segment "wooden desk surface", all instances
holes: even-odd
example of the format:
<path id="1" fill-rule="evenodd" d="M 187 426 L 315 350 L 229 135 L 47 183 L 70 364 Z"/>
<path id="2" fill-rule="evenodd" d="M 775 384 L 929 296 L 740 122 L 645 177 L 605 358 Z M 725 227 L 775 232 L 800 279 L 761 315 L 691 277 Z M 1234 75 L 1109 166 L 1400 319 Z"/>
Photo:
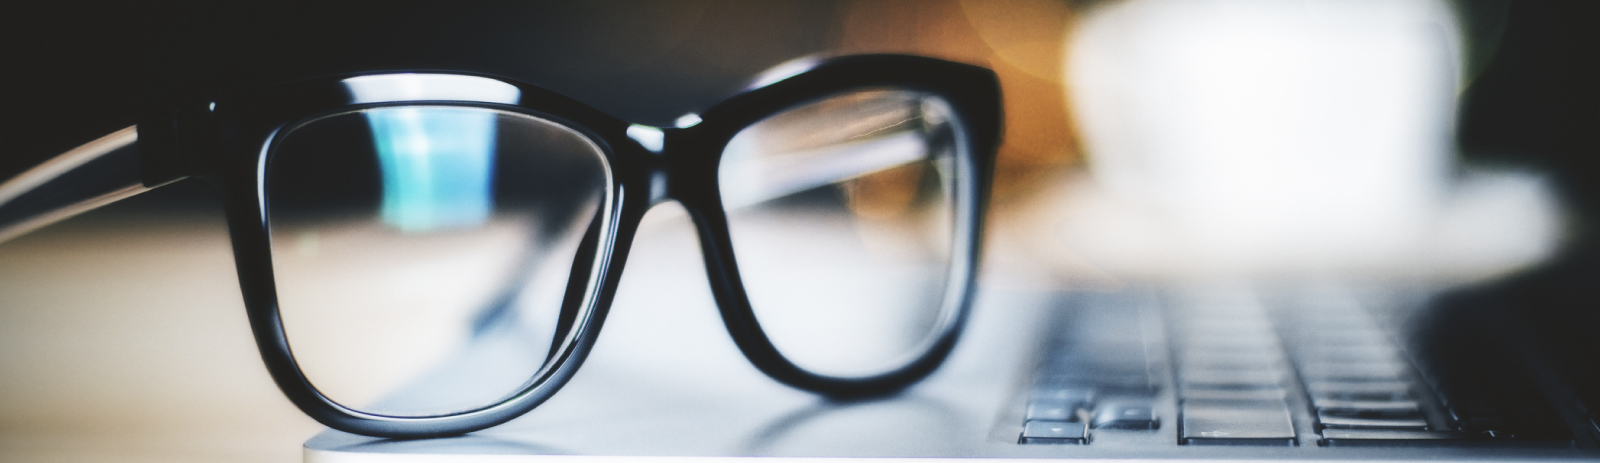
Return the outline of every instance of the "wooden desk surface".
<path id="1" fill-rule="evenodd" d="M 322 428 L 283 398 L 262 365 L 248 328 L 221 211 L 205 208 L 173 217 L 138 218 L 141 204 L 115 205 L 0 245 L 0 462 L 192 461 L 288 462 L 301 460 L 300 443 Z"/>

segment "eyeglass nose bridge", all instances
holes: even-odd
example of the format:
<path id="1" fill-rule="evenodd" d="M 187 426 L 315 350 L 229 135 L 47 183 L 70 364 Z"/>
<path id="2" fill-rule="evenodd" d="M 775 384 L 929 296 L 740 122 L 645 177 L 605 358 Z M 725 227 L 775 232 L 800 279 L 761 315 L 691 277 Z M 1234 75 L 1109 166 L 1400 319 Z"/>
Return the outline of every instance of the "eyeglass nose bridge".
<path id="1" fill-rule="evenodd" d="M 714 141 L 718 138 L 702 130 L 685 128 L 663 128 L 634 124 L 627 129 L 627 137 L 638 143 L 642 150 L 641 155 L 630 157 L 633 172 L 647 188 L 649 206 L 675 200 L 686 203 L 706 204 L 717 197 L 716 150 L 720 148 Z"/>
<path id="2" fill-rule="evenodd" d="M 647 185 L 648 203 L 653 206 L 669 199 L 669 182 L 671 167 L 666 158 L 667 134 L 668 129 L 639 124 L 631 124 L 626 130 L 627 137 L 638 143 L 646 154 L 638 157 L 641 172 Z"/>

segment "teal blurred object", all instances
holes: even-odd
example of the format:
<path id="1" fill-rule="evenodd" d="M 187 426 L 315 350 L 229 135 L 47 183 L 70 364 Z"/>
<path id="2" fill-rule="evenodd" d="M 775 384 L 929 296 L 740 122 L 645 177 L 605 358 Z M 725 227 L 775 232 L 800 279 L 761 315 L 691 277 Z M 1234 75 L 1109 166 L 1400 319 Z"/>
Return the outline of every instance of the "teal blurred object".
<path id="1" fill-rule="evenodd" d="M 495 131 L 494 113 L 480 109 L 437 107 L 375 108 L 365 112 L 373 133 L 381 167 L 383 188 L 381 216 L 385 224 L 407 232 L 423 232 L 476 226 L 486 221 L 493 206 L 492 186 Z"/>

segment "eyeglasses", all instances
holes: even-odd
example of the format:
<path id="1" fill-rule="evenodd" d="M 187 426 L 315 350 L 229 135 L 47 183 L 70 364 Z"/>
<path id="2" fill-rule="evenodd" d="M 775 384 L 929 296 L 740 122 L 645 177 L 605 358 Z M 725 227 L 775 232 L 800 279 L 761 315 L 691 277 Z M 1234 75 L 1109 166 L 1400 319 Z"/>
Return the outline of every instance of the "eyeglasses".
<path id="1" fill-rule="evenodd" d="M 309 416 L 334 429 L 379 437 L 430 437 L 475 431 L 511 420 L 548 399 L 572 376 L 595 343 L 641 220 L 653 205 L 675 199 L 696 227 L 714 297 L 733 341 L 759 370 L 790 386 L 834 397 L 893 393 L 931 373 L 952 350 L 972 299 L 984 204 L 1000 127 L 999 89 L 994 73 L 978 67 L 912 56 L 870 55 L 823 60 L 761 83 L 669 129 L 630 124 L 545 89 L 495 77 L 440 73 L 391 73 L 311 80 L 176 106 L 123 131 L 73 150 L 0 185 L 0 240 L 188 176 L 209 179 L 223 192 L 244 302 L 263 360 L 283 393 Z"/>

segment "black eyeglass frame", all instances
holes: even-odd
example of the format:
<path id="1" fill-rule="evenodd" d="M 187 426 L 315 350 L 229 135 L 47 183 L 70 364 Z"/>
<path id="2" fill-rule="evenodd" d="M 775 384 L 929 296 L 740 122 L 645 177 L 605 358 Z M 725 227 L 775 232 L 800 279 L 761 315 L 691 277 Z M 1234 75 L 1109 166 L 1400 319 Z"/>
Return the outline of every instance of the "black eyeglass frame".
<path id="1" fill-rule="evenodd" d="M 736 95 L 701 113 L 699 123 L 688 127 L 659 129 L 663 143 L 654 151 L 628 135 L 632 125 L 557 93 L 508 79 L 460 73 L 397 74 L 381 73 L 314 79 L 177 107 L 141 122 L 137 136 L 143 183 L 152 187 L 190 176 L 208 178 L 223 192 L 238 273 L 250 323 L 265 364 L 281 390 L 305 413 L 328 427 L 378 437 L 413 438 L 453 435 L 491 427 L 523 415 L 553 395 L 575 372 L 593 346 L 612 299 L 640 220 L 651 206 L 670 199 L 680 202 L 697 229 L 710 283 L 726 327 L 740 350 L 760 371 L 790 386 L 836 397 L 867 396 L 894 392 L 928 375 L 949 355 L 966 320 L 973 297 L 984 215 L 1001 129 L 1000 85 L 993 72 L 980 67 L 915 56 L 861 55 L 822 60 L 805 71 Z M 323 115 L 368 107 L 418 104 L 481 107 L 527 114 L 558 122 L 585 135 L 601 149 L 611 174 L 610 202 L 585 235 L 575 260 L 559 333 L 573 333 L 557 343 L 548 363 L 525 388 L 499 403 L 474 410 L 440 416 L 400 417 L 365 413 L 336 403 L 317 390 L 296 365 L 278 311 L 272 265 L 265 188 L 266 162 L 284 129 Z M 861 377 L 826 376 L 804 370 L 785 358 L 760 329 L 740 278 L 716 178 L 723 148 L 741 130 L 781 111 L 842 92 L 886 88 L 924 92 L 944 99 L 961 123 L 955 162 L 956 229 L 944 318 L 920 357 L 892 371 Z M 413 92 L 386 99 L 358 98 L 348 89 L 352 78 L 405 75 L 458 80 L 449 90 Z"/>

